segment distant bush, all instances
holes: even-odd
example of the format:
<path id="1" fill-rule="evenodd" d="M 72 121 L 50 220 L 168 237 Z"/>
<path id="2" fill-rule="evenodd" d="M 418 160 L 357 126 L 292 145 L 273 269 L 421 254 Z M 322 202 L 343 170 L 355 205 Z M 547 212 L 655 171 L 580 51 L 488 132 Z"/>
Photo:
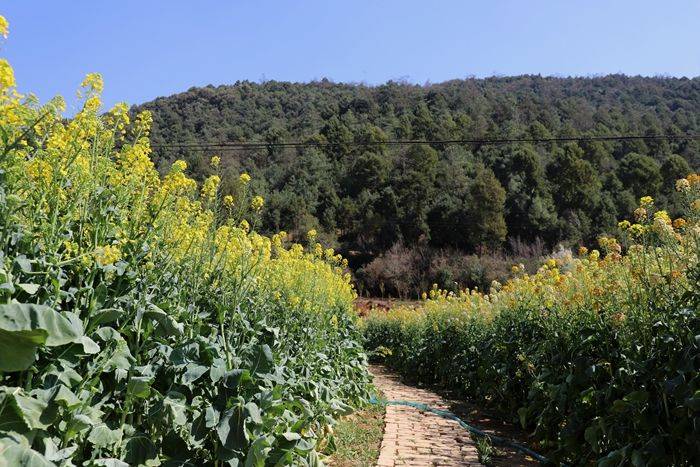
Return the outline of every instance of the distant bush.
<path id="1" fill-rule="evenodd" d="M 527 270 L 535 271 L 545 249 L 538 246 L 529 249 L 519 244 L 521 256 L 510 255 L 500 252 L 478 254 L 466 254 L 456 249 L 437 249 L 426 247 L 408 247 L 398 243 L 386 252 L 359 269 L 356 274 L 356 281 L 360 290 L 364 291 L 366 295 L 403 298 L 419 298 L 422 292 L 430 288 L 435 284 L 440 288 L 456 292 L 466 288 L 488 291 L 494 281 L 503 282 L 512 276 L 512 265 L 523 264 Z M 539 256 L 529 256 L 536 252 Z"/>

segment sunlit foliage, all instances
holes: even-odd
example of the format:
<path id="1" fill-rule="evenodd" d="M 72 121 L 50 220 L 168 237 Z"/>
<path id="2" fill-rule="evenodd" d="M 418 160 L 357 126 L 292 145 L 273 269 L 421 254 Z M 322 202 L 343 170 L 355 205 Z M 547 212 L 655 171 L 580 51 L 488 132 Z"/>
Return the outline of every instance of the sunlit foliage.
<path id="1" fill-rule="evenodd" d="M 503 284 L 493 283 L 488 293 L 476 290 L 454 293 L 435 288 L 424 295 L 424 304 L 416 308 L 400 308 L 387 313 L 374 312 L 365 323 L 369 346 L 402 373 L 426 382 L 442 384 L 497 407 L 532 432 L 538 448 L 551 454 L 555 459 L 584 465 L 596 460 L 602 465 L 696 465 L 700 460 L 700 427 L 697 422 L 700 416 L 700 266 L 697 261 L 700 242 L 700 176 L 692 174 L 675 183 L 685 216 L 673 220 L 666 211 L 656 208 L 652 197 L 642 197 L 633 220 L 619 222 L 619 237 L 601 236 L 598 249 L 552 255 L 535 274 L 526 274 L 522 265 L 513 265 L 514 278 Z"/>
<path id="2" fill-rule="evenodd" d="M 267 238 L 254 231 L 264 200 L 252 191 L 248 174 L 240 174 L 235 192 L 222 197 L 219 174 L 214 173 L 200 184 L 187 176 L 187 163 L 176 160 L 161 178 L 151 161 L 149 135 L 152 119 L 148 112 L 131 115 L 122 103 L 101 114 L 102 77 L 88 74 L 79 92 L 83 108 L 71 119 L 63 118 L 60 98 L 40 106 L 35 98 L 16 93 L 12 68 L 0 60 L 0 465 L 253 465 L 275 464 L 318 465 L 317 444 L 326 441 L 327 425 L 366 396 L 368 376 L 352 309 L 353 291 L 341 257 L 316 245 L 289 244 L 283 232 Z M 215 156 L 209 162 L 216 172 L 221 160 Z M 6 33 L 7 23 L 1 19 L 0 34 Z"/>

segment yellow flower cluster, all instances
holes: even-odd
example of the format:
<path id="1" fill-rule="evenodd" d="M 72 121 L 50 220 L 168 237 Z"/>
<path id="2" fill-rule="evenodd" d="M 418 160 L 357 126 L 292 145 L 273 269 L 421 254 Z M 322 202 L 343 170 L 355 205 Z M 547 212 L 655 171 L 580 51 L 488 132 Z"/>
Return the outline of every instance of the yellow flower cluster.
<path id="1" fill-rule="evenodd" d="M 264 203 L 264 199 L 260 196 L 254 196 L 251 202 L 251 209 L 254 211 L 258 211 L 263 208 Z"/>
<path id="2" fill-rule="evenodd" d="M 527 274 L 519 265 L 512 268 L 513 277 L 504 284 L 494 283 L 488 293 L 477 290 L 464 290 L 456 293 L 439 289 L 435 284 L 432 290 L 422 295 L 423 301 L 420 307 L 399 307 L 389 312 L 372 312 L 369 320 L 392 320 L 403 326 L 423 325 L 479 317 L 487 320 L 507 310 L 540 310 L 543 314 L 555 309 L 561 314 L 599 312 L 614 303 L 617 311 L 610 319 L 620 325 L 624 322 L 627 308 L 639 302 L 654 287 L 665 287 L 668 294 L 682 294 L 689 283 L 685 273 L 698 261 L 697 248 L 700 238 L 700 219 L 685 217 L 672 221 L 666 211 L 654 209 L 654 200 L 650 197 L 643 197 L 635 216 L 640 222 L 621 221 L 617 226 L 633 243 L 628 245 L 623 256 L 623 244 L 616 238 L 604 235 L 597 240 L 604 255 L 597 250 L 588 251 L 585 247 L 579 247 L 578 256 L 560 255 L 547 259 L 535 274 Z M 700 176 L 692 175 L 679 184 L 692 202 L 700 203 Z"/>
<path id="3" fill-rule="evenodd" d="M 220 183 L 220 176 L 214 175 L 207 178 L 204 183 L 202 187 L 201 194 L 203 199 L 210 200 L 216 197 L 217 190 Z"/>
<path id="4" fill-rule="evenodd" d="M 264 198 L 248 194 L 251 177 L 245 172 L 239 176 L 239 191 L 221 197 L 232 218 L 222 218 L 215 202 L 221 182 L 219 175 L 211 175 L 200 186 L 187 175 L 187 163 L 178 159 L 162 178 L 150 159 L 151 151 L 148 136 L 152 122 L 150 113 L 144 112 L 131 119 L 126 105 L 118 104 L 103 116 L 99 113 L 103 83 L 100 74 L 89 74 L 81 84 L 82 110 L 68 121 L 62 117 L 60 100 L 41 107 L 5 88 L 14 86 L 14 75 L 7 61 L 0 61 L 0 119 L 6 144 L 22 138 L 27 128 L 33 128 L 43 143 L 35 146 L 17 144 L 0 163 L 0 169 L 22 201 L 22 210 L 17 213 L 23 224 L 32 226 L 38 248 L 87 268 L 106 267 L 122 261 L 129 263 L 142 260 L 147 271 L 180 271 L 198 281 L 212 281 L 224 297 L 240 297 L 240 290 L 253 291 L 261 302 L 273 302 L 301 312 L 334 313 L 350 312 L 355 294 L 348 275 L 343 273 L 347 263 L 338 255 L 321 247 L 306 250 L 300 245 L 285 246 L 286 235 L 282 232 L 270 238 L 255 233 L 245 217 L 248 206 L 255 214 L 264 207 Z M 218 168 L 222 161 L 215 155 L 211 160 L 211 167 Z M 241 210 L 234 211 L 234 197 Z M 71 239 L 66 241 L 65 232 L 71 232 Z M 0 34 L 4 23 L 0 20 Z"/>
<path id="5" fill-rule="evenodd" d="M 97 249 L 94 254 L 95 258 L 99 264 L 104 265 L 110 265 L 120 260 L 121 258 L 121 252 L 117 246 L 110 245 L 106 245 Z"/>
<path id="6" fill-rule="evenodd" d="M 7 38 L 9 33 L 9 24 L 5 17 L 1 15 L 0 16 L 0 33 L 3 37 Z"/>

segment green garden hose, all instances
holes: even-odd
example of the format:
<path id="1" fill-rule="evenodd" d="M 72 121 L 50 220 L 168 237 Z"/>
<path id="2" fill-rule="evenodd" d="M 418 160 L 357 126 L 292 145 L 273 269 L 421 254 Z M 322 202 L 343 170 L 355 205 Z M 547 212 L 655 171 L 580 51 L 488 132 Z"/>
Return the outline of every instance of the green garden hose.
<path id="1" fill-rule="evenodd" d="M 444 418 L 456 421 L 469 432 L 481 437 L 487 437 L 495 444 L 503 446 L 508 446 L 529 456 L 546 465 L 553 465 L 554 463 L 545 457 L 522 445 L 509 439 L 489 434 L 479 429 L 468 424 L 451 412 L 446 410 L 436 409 L 431 407 L 424 403 L 400 400 L 392 400 L 378 399 L 373 395 L 370 399 L 370 403 L 378 405 L 399 405 L 413 407 L 422 411 L 429 412 Z M 561 467 L 568 467 L 567 464 L 560 463 Z"/>

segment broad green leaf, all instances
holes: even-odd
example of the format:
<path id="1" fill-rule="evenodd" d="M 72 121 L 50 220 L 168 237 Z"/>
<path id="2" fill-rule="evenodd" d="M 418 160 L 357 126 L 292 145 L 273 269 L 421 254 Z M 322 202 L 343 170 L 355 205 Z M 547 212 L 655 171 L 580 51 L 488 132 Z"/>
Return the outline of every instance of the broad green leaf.
<path id="1" fill-rule="evenodd" d="M 170 419 L 175 426 L 181 426 L 187 423 L 187 398 L 182 394 L 171 390 L 164 399 L 163 404 L 169 411 L 170 415 Z"/>
<path id="2" fill-rule="evenodd" d="M 32 267 L 31 262 L 26 256 L 22 255 L 15 258 L 15 262 L 19 267 L 22 272 L 28 273 L 32 272 Z"/>
<path id="3" fill-rule="evenodd" d="M 78 445 L 73 445 L 63 449 L 59 449 L 56 442 L 59 442 L 47 437 L 43 439 L 44 445 L 44 457 L 48 460 L 54 462 L 60 462 L 64 460 L 68 459 L 75 453 L 78 448 Z"/>
<path id="4" fill-rule="evenodd" d="M 16 285 L 30 295 L 34 295 L 39 290 L 40 286 L 39 284 L 27 283 L 21 283 Z"/>
<path id="5" fill-rule="evenodd" d="M 36 358 L 36 353 L 38 346 L 43 345 L 46 341 L 48 334 L 46 330 L 39 329 L 28 331 L 19 331 L 9 332 L 0 328 L 0 371 L 20 371 L 25 370 L 33 364 Z"/>
<path id="6" fill-rule="evenodd" d="M 253 442 L 248 450 L 245 461 L 245 467 L 264 467 L 267 455 L 270 449 L 270 444 L 264 436 L 261 436 Z"/>
<path id="7" fill-rule="evenodd" d="M 1 439 L 0 442 L 0 467 L 51 467 L 57 465 L 45 458 L 44 456 L 28 447 L 19 444 L 13 443 L 5 445 Z"/>
<path id="8" fill-rule="evenodd" d="M 231 389 L 237 389 L 240 385 L 252 380 L 249 369 L 234 369 L 224 374 L 223 381 L 224 386 Z"/>
<path id="9" fill-rule="evenodd" d="M 151 304 L 148 310 L 143 315 L 143 319 L 151 319 L 158 323 L 158 327 L 161 335 L 170 335 L 179 336 L 184 333 L 184 325 L 178 322 L 171 316 L 156 306 Z"/>
<path id="10" fill-rule="evenodd" d="M 88 437 L 88 441 L 96 447 L 99 448 L 108 448 L 120 442 L 122 438 L 123 434 L 121 429 L 112 430 L 103 423 L 92 428 Z"/>
<path id="11" fill-rule="evenodd" d="M 247 434 L 245 428 L 245 422 L 244 407 L 241 405 L 237 405 L 223 413 L 217 427 L 217 433 L 220 440 L 224 447 L 230 450 L 242 450 L 246 447 L 248 440 Z"/>
<path id="12" fill-rule="evenodd" d="M 264 344 L 256 347 L 253 359 L 252 366 L 252 373 L 264 373 L 268 372 L 271 368 L 273 363 L 273 356 L 272 352 L 270 348 L 267 344 Z"/>
<path id="13" fill-rule="evenodd" d="M 73 322 L 49 307 L 41 305 L 14 303 L 0 305 L 0 371 L 19 371 L 27 369 L 34 361 L 37 348 L 41 345 L 50 346 L 59 346 L 75 342 L 81 337 L 81 333 L 75 327 Z"/>
<path id="14" fill-rule="evenodd" d="M 100 347 L 96 342 L 87 336 L 82 336 L 79 340 L 83 347 L 84 353 L 91 355 L 99 353 Z"/>
<path id="15" fill-rule="evenodd" d="M 149 377 L 137 376 L 133 376 L 129 379 L 128 386 L 128 394 L 134 397 L 141 398 L 146 398 L 150 395 L 151 389 L 150 390 L 151 378 Z"/>
<path id="16" fill-rule="evenodd" d="M 144 464 L 148 461 L 157 458 L 158 452 L 157 448 L 151 440 L 149 436 L 143 433 L 134 433 L 128 440 L 125 447 L 126 454 L 124 460 L 130 465 L 137 465 Z"/>
<path id="17" fill-rule="evenodd" d="M 262 419 L 259 407 L 253 402 L 249 402 L 245 404 L 246 415 L 255 423 L 258 424 L 262 424 L 263 420 Z"/>
<path id="18" fill-rule="evenodd" d="M 185 367 L 185 371 L 180 377 L 181 384 L 188 385 L 198 380 L 209 368 L 209 367 L 195 363 L 188 363 Z"/>
<path id="19" fill-rule="evenodd" d="M 2 387 L 0 390 L 0 407 L 2 407 L 2 411 L 0 411 L 0 419 L 9 422 L 19 417 L 29 430 L 38 429 L 44 429 L 48 427 L 52 421 L 52 414 L 47 411 L 48 406 L 47 402 L 26 394 L 21 388 L 13 387 Z"/>
<path id="20" fill-rule="evenodd" d="M 89 464 L 90 466 L 111 467 L 130 467 L 127 463 L 115 458 L 101 458 L 93 461 Z"/>

